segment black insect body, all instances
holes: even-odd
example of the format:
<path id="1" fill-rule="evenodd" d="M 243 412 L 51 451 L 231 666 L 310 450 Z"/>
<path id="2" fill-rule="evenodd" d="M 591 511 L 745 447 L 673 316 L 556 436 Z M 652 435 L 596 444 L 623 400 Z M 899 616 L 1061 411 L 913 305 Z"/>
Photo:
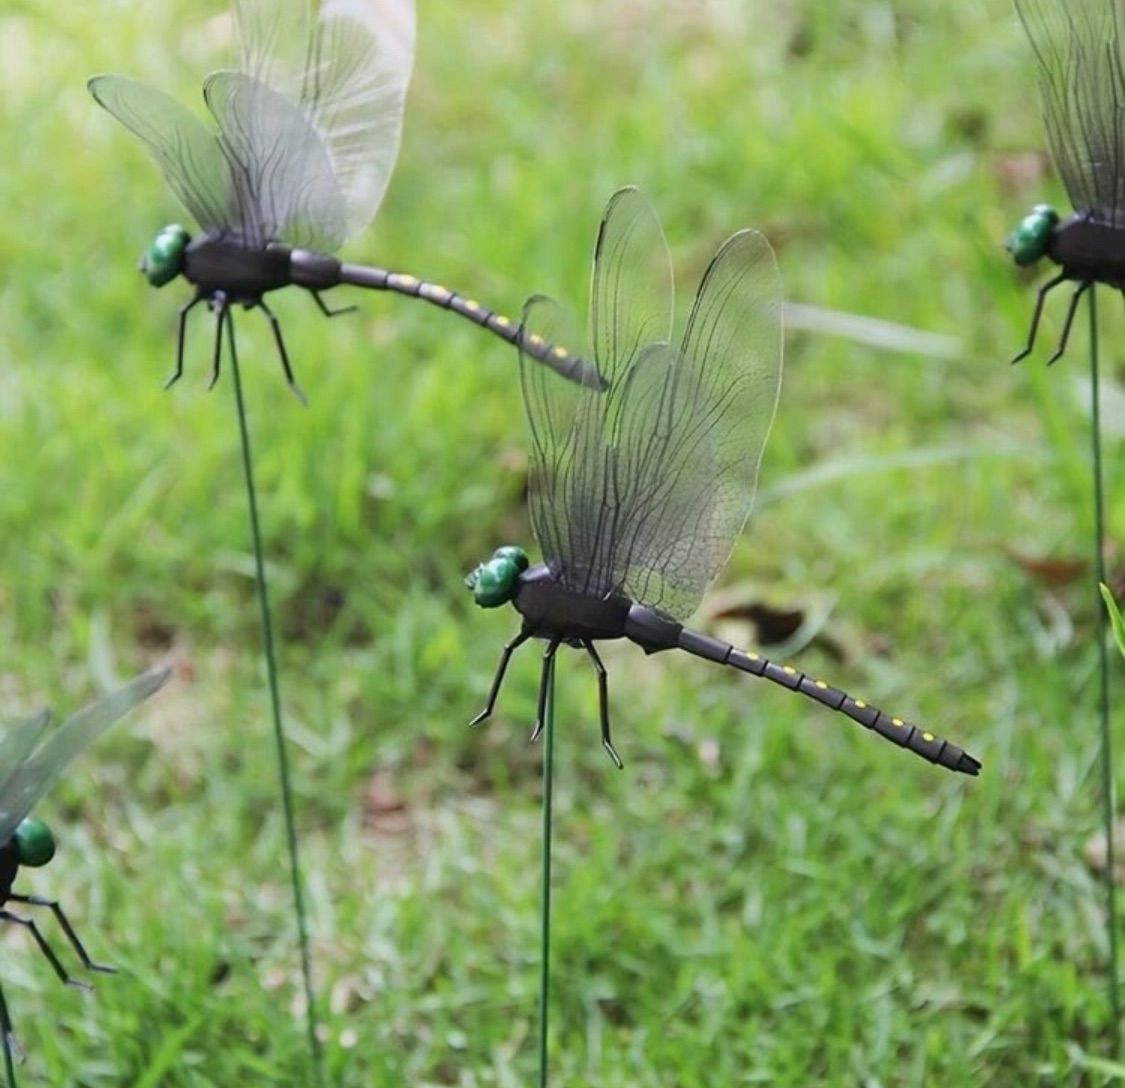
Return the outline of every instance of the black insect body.
<path id="1" fill-rule="evenodd" d="M 1017 363 L 1033 350 L 1046 297 L 1055 288 L 1068 281 L 1075 283 L 1058 343 L 1047 363 L 1053 363 L 1064 355 L 1080 298 L 1098 282 L 1118 291 L 1125 290 L 1125 96 L 1125 76 L 1118 4 L 1113 0 L 1016 0 L 1016 8 L 1036 55 L 1049 147 L 1075 212 L 1064 219 L 1050 205 L 1038 204 L 1012 232 L 1005 244 L 1019 266 L 1030 266 L 1045 256 L 1060 267 L 1058 273 L 1039 288 L 1025 347 L 1012 360 Z"/>
<path id="2" fill-rule="evenodd" d="M 318 0 L 313 18 L 304 0 L 232 0 L 239 69 L 214 71 L 203 83 L 204 100 L 218 130 L 209 130 L 193 113 L 159 90 L 123 77 L 103 74 L 88 81 L 93 97 L 148 147 L 174 193 L 203 231 L 194 238 L 180 225 L 165 226 L 146 251 L 140 268 L 157 288 L 183 275 L 197 290 L 180 312 L 175 368 L 168 385 L 182 376 L 187 314 L 203 302 L 218 315 L 211 382 L 218 378 L 224 329 L 234 305 L 261 310 L 270 323 L 288 383 L 300 397 L 277 319 L 263 296 L 291 284 L 306 288 L 327 317 L 346 311 L 329 309 L 319 292 L 344 284 L 420 298 L 463 317 L 514 345 L 518 324 L 469 297 L 410 275 L 368 266 L 341 264 L 332 255 L 371 220 L 384 195 L 397 154 L 414 47 L 414 0 Z M 559 344 L 529 345 L 529 354 L 570 380 L 601 387 L 594 370 Z"/>
<path id="3" fill-rule="evenodd" d="M 758 232 L 742 231 L 723 244 L 703 276 L 684 335 L 673 347 L 671 265 L 656 214 L 636 190 L 626 188 L 611 199 L 598 233 L 591 298 L 592 358 L 607 387 L 600 392 L 543 378 L 543 368 L 521 357 L 521 380 L 531 438 L 529 500 L 532 524 L 545 561 L 533 568 L 519 547 L 502 547 L 466 579 L 482 608 L 512 604 L 523 620 L 520 631 L 504 649 L 485 705 L 473 725 L 491 715 L 513 652 L 532 637 L 546 642 L 535 736 L 543 726 L 555 655 L 560 644 L 584 650 L 598 675 L 602 743 L 619 767 L 610 732 L 607 674 L 594 645 L 601 640 L 628 639 L 649 653 L 675 649 L 763 678 L 805 695 L 939 766 L 975 776 L 981 764 L 960 747 L 812 677 L 683 626 L 726 559 L 752 505 L 762 451 L 774 416 L 781 376 L 780 282 L 771 249 Z M 525 308 L 524 337 L 580 343 L 565 327 L 557 306 L 535 298 Z"/>
<path id="4" fill-rule="evenodd" d="M 84 967 L 91 972 L 112 972 L 113 968 L 93 962 L 58 901 L 14 891 L 21 869 L 45 866 L 55 855 L 55 841 L 47 824 L 30 816 L 32 808 L 75 758 L 130 710 L 165 684 L 171 672 L 167 668 L 150 670 L 81 711 L 45 737 L 50 718 L 48 711 L 11 723 L 0 735 L 0 923 L 17 926 L 29 933 L 62 982 L 87 990 L 90 985 L 71 976 L 32 916 L 11 907 L 45 909 L 52 914 Z M 19 1054 L 6 1001 L 0 990 L 0 1040 L 9 1069 L 13 1054 Z"/>

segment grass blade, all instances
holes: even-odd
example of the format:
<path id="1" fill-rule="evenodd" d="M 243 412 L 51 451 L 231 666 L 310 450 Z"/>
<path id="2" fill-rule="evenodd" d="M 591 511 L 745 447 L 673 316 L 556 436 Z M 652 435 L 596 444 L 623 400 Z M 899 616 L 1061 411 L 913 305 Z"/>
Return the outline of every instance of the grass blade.
<path id="1" fill-rule="evenodd" d="M 1109 617 L 1111 629 L 1115 641 L 1121 655 L 1125 658 L 1125 622 L 1108 586 L 1102 582 L 1098 584 Z"/>

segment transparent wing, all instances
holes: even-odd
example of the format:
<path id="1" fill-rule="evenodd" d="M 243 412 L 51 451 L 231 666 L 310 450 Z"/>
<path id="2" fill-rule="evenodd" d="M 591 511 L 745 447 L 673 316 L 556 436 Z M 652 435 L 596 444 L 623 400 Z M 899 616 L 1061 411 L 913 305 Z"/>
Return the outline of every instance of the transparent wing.
<path id="1" fill-rule="evenodd" d="M 772 252 L 761 234 L 746 230 L 725 242 L 702 279 L 680 349 L 661 342 L 640 344 L 639 334 L 612 341 L 600 327 L 603 344 L 615 343 L 628 360 L 598 359 L 615 376 L 604 393 L 545 379 L 530 359 L 522 362 L 524 400 L 532 437 L 530 501 L 534 528 L 548 565 L 567 587 L 586 594 L 621 593 L 677 619 L 689 615 L 726 558 L 752 506 L 761 456 L 776 407 L 780 384 L 782 349 L 779 278 Z M 557 310 L 533 301 L 525 315 L 525 330 L 553 336 Z M 594 310 L 596 315 L 636 312 L 613 305 Z M 631 285 L 622 267 L 618 291 L 629 297 Z"/>
<path id="2" fill-rule="evenodd" d="M 163 686 L 170 674 L 170 668 L 150 670 L 76 714 L 51 734 L 36 751 L 9 776 L 0 792 L 0 842 L 6 841 L 47 789 L 58 779 L 68 764 L 113 724 L 144 699 Z"/>
<path id="3" fill-rule="evenodd" d="M 215 136 L 185 107 L 157 89 L 121 76 L 103 75 L 91 78 L 87 85 L 95 100 L 143 142 L 159 165 L 169 187 L 204 231 L 221 231 L 231 228 L 230 179 L 227 165 Z"/>
<path id="4" fill-rule="evenodd" d="M 551 299 L 536 295 L 524 307 L 520 338 L 520 377 L 530 442 L 529 447 L 528 503 L 532 526 L 544 560 L 556 578 L 567 581 L 567 572 L 575 572 L 590 552 L 589 534 L 592 519 L 581 511 L 588 481 L 581 477 L 585 469 L 584 460 L 576 456 L 578 418 L 594 410 L 589 401 L 600 399 L 601 393 L 562 379 L 540 361 L 538 355 L 525 352 L 524 345 L 541 343 L 566 345 L 572 352 L 583 354 L 586 339 L 578 334 L 571 315 Z"/>
<path id="5" fill-rule="evenodd" d="M 1016 9 L 1028 35 L 1039 66 L 1039 79 L 1049 146 L 1075 211 L 1086 212 L 1115 226 L 1125 226 L 1125 125 L 1121 119 L 1125 103 L 1125 67 L 1122 63 L 1120 17 L 1116 0 L 1016 0 Z"/>
<path id="6" fill-rule="evenodd" d="M 635 187 L 619 190 L 610 199 L 600 225 L 595 248 L 590 305 L 590 322 L 599 372 L 610 385 L 627 372 L 639 352 L 652 343 L 669 343 L 674 309 L 673 278 L 670 256 L 658 217 L 646 198 Z"/>
<path id="7" fill-rule="evenodd" d="M 671 263 L 660 223 L 650 204 L 636 188 L 624 188 L 612 196 L 603 215 L 596 239 L 590 301 L 590 320 L 596 362 L 608 390 L 591 390 L 560 382 L 530 356 L 521 353 L 521 379 L 531 439 L 529 497 L 532 524 L 544 558 L 556 578 L 575 591 L 600 595 L 620 588 L 613 562 L 621 497 L 606 444 L 621 413 L 621 393 L 631 369 L 653 343 L 666 343 L 670 337 L 674 302 Z M 566 314 L 555 303 L 539 298 L 525 306 L 521 340 L 536 336 L 549 343 L 582 344 Z"/>
<path id="8" fill-rule="evenodd" d="M 0 797 L 3 797 L 8 783 L 11 778 L 25 761 L 39 739 L 50 720 L 50 710 L 44 709 L 34 716 L 23 719 L 14 719 L 3 723 L 4 731 L 0 741 Z"/>
<path id="9" fill-rule="evenodd" d="M 310 4 L 305 0 L 232 0 L 238 63 L 239 70 L 255 80 L 265 84 L 296 101 L 300 91 L 301 78 L 306 66 L 312 22 Z"/>
<path id="10" fill-rule="evenodd" d="M 622 388 L 605 455 L 608 526 L 599 541 L 599 557 L 615 590 L 679 620 L 691 613 L 717 568 L 711 561 L 712 550 L 697 546 L 712 537 L 717 487 L 722 467 L 718 451 L 721 439 L 712 410 L 687 358 L 667 345 L 651 345 L 637 359 Z"/>
<path id="11" fill-rule="evenodd" d="M 358 232 L 370 221 L 385 192 L 400 145 L 404 101 L 413 63 L 415 24 L 413 0 L 321 0 L 315 22 L 310 23 L 307 4 L 272 0 L 234 0 L 241 70 L 296 103 L 322 139 L 343 198 L 346 237 Z"/>
<path id="12" fill-rule="evenodd" d="M 681 618 L 693 611 L 706 586 L 723 566 L 752 508 L 762 456 L 779 400 L 783 350 L 781 282 L 774 254 L 763 234 L 746 229 L 733 235 L 720 247 L 703 276 L 685 330 L 680 354 L 691 375 L 691 388 L 675 389 L 678 400 L 692 399 L 682 410 L 688 415 L 667 428 L 670 438 L 660 455 L 663 474 L 680 474 L 679 464 L 696 460 L 707 469 L 703 479 L 689 472 L 689 481 L 675 486 L 695 489 L 703 501 L 696 516 L 678 524 L 674 517 L 666 517 L 629 552 L 629 570 L 623 574 L 625 589 L 636 599 Z M 674 570 L 659 561 L 664 552 L 686 556 Z M 684 507 L 686 498 L 672 495 L 672 507 Z"/>
<path id="13" fill-rule="evenodd" d="M 302 99 L 327 144 L 337 179 L 345 198 L 348 236 L 358 232 L 371 220 L 385 192 L 400 146 L 405 98 L 413 63 L 415 31 L 414 0 L 323 0 Z"/>
<path id="14" fill-rule="evenodd" d="M 219 144 L 230 166 L 232 198 L 241 239 L 250 248 L 261 248 L 276 240 L 329 253 L 338 248 L 345 236 L 345 204 L 323 141 L 301 110 L 277 91 L 240 72 L 222 71 L 210 74 L 204 82 L 204 99 L 220 127 Z"/>
<path id="15" fill-rule="evenodd" d="M 628 372 L 603 395 L 581 387 L 555 390 L 561 383 L 540 378 L 533 360 L 524 364 L 524 373 L 535 385 L 525 384 L 525 405 L 532 437 L 529 501 L 533 526 L 547 565 L 563 584 L 577 592 L 599 597 L 612 593 L 627 593 L 670 614 L 677 613 L 675 596 L 694 592 L 694 582 L 707 580 L 691 550 L 692 524 L 710 516 L 707 482 L 717 468 L 707 429 L 699 427 L 697 389 L 689 368 L 676 350 L 666 344 L 650 344 L 637 353 Z M 674 465 L 667 456 L 675 448 L 686 456 Z"/>

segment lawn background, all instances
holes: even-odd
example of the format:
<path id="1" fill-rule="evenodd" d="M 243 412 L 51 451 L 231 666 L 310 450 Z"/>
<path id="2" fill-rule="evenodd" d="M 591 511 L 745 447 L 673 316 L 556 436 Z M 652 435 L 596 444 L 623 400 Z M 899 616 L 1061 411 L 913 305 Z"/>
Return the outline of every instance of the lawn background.
<path id="1" fill-rule="evenodd" d="M 890 351 L 799 330 L 788 335 L 785 384 L 754 516 L 721 581 L 745 599 L 805 612 L 812 630 L 791 651 L 803 669 L 951 736 L 985 763 L 975 782 L 940 771 L 783 692 L 685 657 L 606 646 L 621 774 L 598 745 L 594 677 L 579 655 L 560 657 L 553 1082 L 561 1085 L 1083 1085 L 1113 1078 L 1090 1061 L 1107 1055 L 1103 899 L 1096 868 L 1098 817 L 1092 589 L 1083 563 L 1091 552 L 1084 328 L 1063 364 L 1006 366 L 1025 334 L 1037 276 L 1014 271 L 999 243 L 1032 202 L 1065 199 L 1046 162 L 1030 50 L 1006 2 L 501 2 L 423 3 L 399 165 L 378 218 L 345 254 L 437 280 L 514 314 L 532 290 L 584 307 L 594 228 L 612 190 L 637 183 L 660 211 L 686 296 L 722 238 L 752 224 L 775 243 L 789 299 L 959 338 L 956 352 Z M 86 95 L 87 75 L 120 70 L 198 104 L 201 75 L 229 61 L 229 24 L 220 3 L 8 0 L 0 14 L 0 640 L 0 693 L 13 712 L 49 703 L 63 713 L 151 663 L 175 662 L 174 683 L 81 761 L 38 810 L 60 833 L 59 859 L 22 886 L 63 900 L 94 954 L 121 967 L 91 998 L 62 988 L 22 933 L 3 935 L 3 981 L 27 1056 L 24 1085 L 303 1085 L 297 970 L 230 384 L 206 392 L 212 325 L 193 316 L 185 380 L 165 393 L 183 282 L 154 293 L 136 272 L 137 256 L 162 224 L 184 218 L 143 150 Z M 515 355 L 455 318 L 403 299 L 337 292 L 360 313 L 327 323 L 306 295 L 287 291 L 275 301 L 309 409 L 287 391 L 263 320 L 238 316 L 263 508 L 329 1065 L 334 1085 L 528 1085 L 534 1070 L 540 749 L 527 747 L 539 664 L 532 650 L 517 658 L 496 721 L 468 732 L 515 614 L 474 608 L 462 574 L 500 543 L 532 543 L 523 502 L 524 440 Z M 1120 306 L 1103 296 L 1110 541 L 1125 519 L 1116 471 L 1124 425 Z M 1062 291 L 1045 318 L 1045 344 L 1060 330 Z M 706 627 L 753 645 L 749 623 Z"/>

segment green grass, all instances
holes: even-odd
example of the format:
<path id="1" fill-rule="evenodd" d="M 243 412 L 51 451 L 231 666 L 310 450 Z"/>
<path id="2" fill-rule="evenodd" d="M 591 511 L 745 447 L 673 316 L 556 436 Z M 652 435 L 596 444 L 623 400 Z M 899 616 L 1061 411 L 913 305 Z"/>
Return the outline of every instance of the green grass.
<path id="1" fill-rule="evenodd" d="M 998 243 L 1032 202 L 1062 193 L 1045 166 L 1030 54 L 1006 2 L 562 3 L 423 4 L 404 146 L 385 205 L 348 255 L 432 277 L 513 313 L 532 290 L 582 303 L 596 219 L 618 184 L 641 185 L 660 211 L 687 291 L 725 235 L 753 224 L 775 241 L 789 298 L 961 336 L 964 350 L 952 360 L 883 353 L 844 340 L 791 334 L 780 414 L 763 464 L 761 502 L 723 577 L 782 607 L 832 606 L 822 636 L 798 655 L 803 668 L 941 730 L 985 762 L 980 780 L 956 779 L 785 693 L 687 658 L 607 645 L 620 775 L 597 744 L 595 685 L 586 661 L 564 652 L 558 665 L 554 1086 L 1081 1085 L 1121 1081 L 1108 1053 L 1102 888 L 1086 852 L 1099 827 L 1093 641 L 1096 599 L 1088 576 L 1050 587 L 1011 557 L 1085 558 L 1090 552 L 1083 329 L 1060 366 L 1005 364 L 1024 337 L 1035 277 L 1015 274 Z M 193 320 L 186 379 L 165 394 L 182 284 L 154 293 L 135 272 L 136 257 L 161 224 L 183 217 L 141 149 L 85 95 L 84 78 L 97 71 L 131 72 L 195 102 L 202 73 L 227 61 L 220 3 L 62 5 L 13 0 L 0 15 L 0 208 L 0 691 L 10 707 L 72 709 L 110 679 L 174 660 L 177 678 L 150 706 L 113 732 L 39 808 L 60 834 L 60 858 L 22 886 L 62 898 L 94 953 L 121 966 L 90 998 L 62 988 L 21 934 L 3 934 L 3 983 L 27 1052 L 22 1085 L 291 1085 L 305 1083 L 299 988 L 230 385 L 206 393 L 211 324 Z M 333 1085 L 526 1086 L 535 1074 L 539 749 L 528 749 L 539 655 L 517 657 L 496 721 L 468 732 L 515 614 L 475 609 L 461 576 L 500 542 L 532 542 L 522 501 L 524 438 L 514 355 L 453 318 L 397 298 L 355 297 L 360 314 L 326 323 L 307 296 L 277 297 L 308 411 L 289 394 L 259 315 L 238 317 L 275 605 Z M 1108 419 L 1109 538 L 1122 539 L 1121 420 Z M 1105 383 L 1119 397 L 1121 308 L 1103 304 Z M 1053 297 L 1043 335 L 1057 335 L 1063 299 Z M 737 622 L 723 632 L 747 644 L 755 633 Z"/>

